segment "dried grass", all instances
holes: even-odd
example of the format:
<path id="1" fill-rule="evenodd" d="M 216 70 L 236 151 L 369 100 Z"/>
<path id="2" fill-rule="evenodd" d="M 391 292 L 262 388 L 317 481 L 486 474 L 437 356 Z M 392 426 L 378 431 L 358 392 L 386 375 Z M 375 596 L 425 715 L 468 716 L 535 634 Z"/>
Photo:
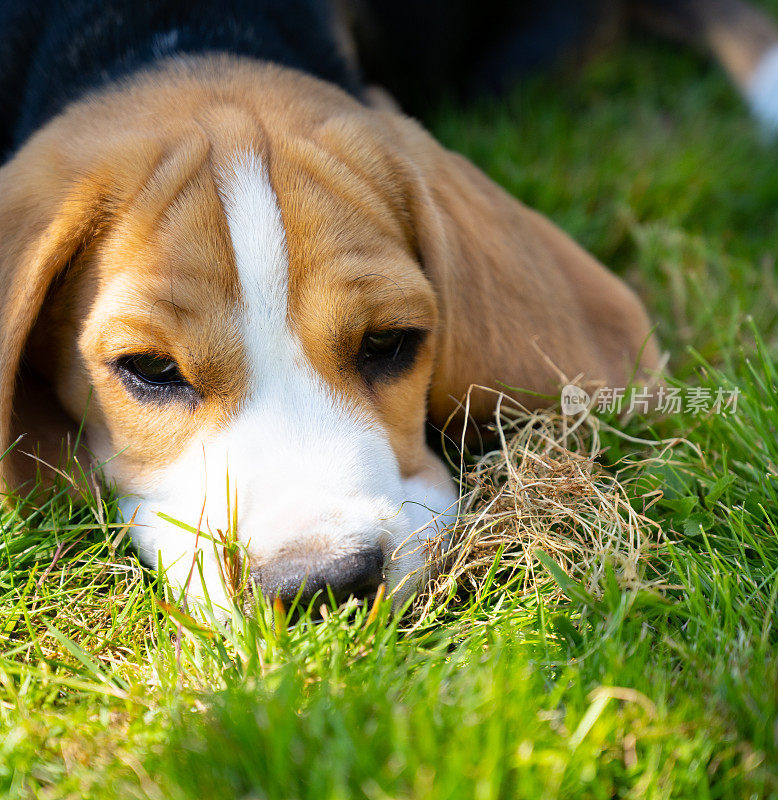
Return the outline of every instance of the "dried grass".
<path id="1" fill-rule="evenodd" d="M 530 412 L 502 394 L 498 406 L 496 432 L 500 445 L 463 472 L 460 509 L 456 524 L 446 534 L 450 543 L 446 550 L 441 537 L 430 546 L 433 565 L 429 584 L 416 600 L 410 612 L 417 621 L 439 612 L 442 605 L 462 603 L 465 597 L 483 591 L 497 559 L 501 586 L 509 582 L 524 595 L 544 594 L 559 599 L 563 592 L 539 561 L 538 552 L 546 553 L 569 577 L 582 582 L 595 597 L 599 594 L 606 563 L 611 565 L 621 586 L 633 589 L 645 586 L 661 587 L 659 578 L 650 579 L 646 568 L 649 552 L 660 541 L 660 526 L 634 507 L 648 508 L 657 495 L 636 496 L 635 469 L 604 469 L 598 459 L 602 455 L 600 419 L 590 413 L 574 420 L 554 411 Z"/>

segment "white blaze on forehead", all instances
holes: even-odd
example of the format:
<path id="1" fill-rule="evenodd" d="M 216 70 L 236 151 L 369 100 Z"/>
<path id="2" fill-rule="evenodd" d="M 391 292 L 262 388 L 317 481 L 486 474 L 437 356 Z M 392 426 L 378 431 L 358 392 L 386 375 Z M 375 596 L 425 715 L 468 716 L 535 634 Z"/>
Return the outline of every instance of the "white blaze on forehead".
<path id="1" fill-rule="evenodd" d="M 308 361 L 301 344 L 290 327 L 288 315 L 289 263 L 282 215 L 265 167 L 254 153 L 237 154 L 223 174 L 220 186 L 242 292 L 242 325 L 250 372 L 248 398 L 228 430 L 218 438 L 228 462 L 226 466 L 239 477 L 245 496 L 241 501 L 247 528 L 251 530 L 252 550 L 262 558 L 289 544 L 301 543 L 311 535 L 327 542 L 334 550 L 359 548 L 384 527 L 380 519 L 397 513 L 399 470 L 384 433 L 357 406 L 334 394 Z"/>
<path id="2" fill-rule="evenodd" d="M 197 437 L 173 465 L 135 488 L 136 494 L 122 503 L 126 520 L 138 503 L 140 507 L 132 537 L 146 559 L 154 564 L 158 552 L 172 582 L 183 584 L 192 562 L 194 539 L 157 516 L 158 511 L 195 527 L 203 507 L 203 531 L 227 530 L 229 517 L 224 474 L 238 494 L 238 536 L 252 562 L 258 565 L 292 547 L 324 556 L 348 553 L 379 545 L 388 558 L 398 548 L 409 555 L 386 564 L 390 588 L 425 561 L 420 543 L 434 531 L 434 526 L 423 531 L 435 514 L 448 508 L 456 498 L 446 477 L 438 487 L 426 481 L 403 481 L 385 432 L 363 410 L 335 395 L 308 361 L 288 319 L 289 264 L 282 215 L 264 165 L 254 153 L 237 154 L 221 177 L 219 189 L 225 211 L 242 291 L 241 324 L 249 368 L 247 397 L 225 429 Z M 205 583 L 212 598 L 220 597 L 217 561 L 208 545 L 203 552 Z M 189 591 L 192 598 L 203 595 L 197 576 Z"/>
<path id="3" fill-rule="evenodd" d="M 289 350 L 290 345 L 287 320 L 288 292 L 288 259 L 284 227 L 279 206 L 264 165 L 254 153 L 248 152 L 236 155 L 222 178 L 220 190 L 227 219 L 243 294 L 245 339 L 247 351 L 250 355 L 253 380 L 262 379 L 258 373 L 264 367 L 272 367 L 272 345 Z"/>
<path id="4" fill-rule="evenodd" d="M 373 470 L 367 448 L 374 448 L 376 463 L 391 475 L 397 471 L 387 441 L 361 409 L 334 394 L 306 358 L 301 344 L 291 329 L 288 316 L 289 265 L 284 226 L 277 199 L 262 161 L 252 152 L 235 155 L 220 186 L 242 292 L 242 329 L 249 370 L 247 400 L 230 427 L 233 456 L 238 460 L 255 444 L 254 458 L 260 451 L 269 460 L 273 459 L 280 471 L 298 461 L 288 476 L 310 477 L 314 484 L 331 482 L 336 475 L 345 487 L 361 490 Z"/>

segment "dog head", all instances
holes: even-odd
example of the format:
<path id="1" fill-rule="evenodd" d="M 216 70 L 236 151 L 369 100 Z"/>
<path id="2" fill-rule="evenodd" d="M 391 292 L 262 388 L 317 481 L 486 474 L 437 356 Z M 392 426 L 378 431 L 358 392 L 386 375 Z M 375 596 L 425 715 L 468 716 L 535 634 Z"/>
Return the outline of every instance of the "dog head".
<path id="1" fill-rule="evenodd" d="M 48 460 L 83 417 L 86 444 L 108 482 L 117 486 L 140 553 L 153 564 L 160 558 L 174 583 L 188 582 L 196 547 L 203 548 L 202 583 L 196 568 L 189 596 L 206 592 L 221 603 L 220 559 L 207 537 L 234 528 L 263 589 L 286 598 L 330 585 L 337 594 L 370 592 L 384 577 L 395 587 L 425 563 L 424 541 L 435 531 L 435 517 L 457 503 L 450 477 L 425 444 L 425 420 L 441 427 L 471 384 L 519 386 L 533 393 L 555 394 L 560 371 L 622 385 L 641 356 L 646 367 L 657 361 L 645 313 L 627 288 L 543 218 L 513 200 L 464 159 L 446 151 L 417 125 L 400 115 L 368 109 L 333 87 L 292 71 L 240 60 L 211 58 L 170 64 L 74 105 L 36 134 L 0 172 L 0 348 L 0 447 L 4 449 L 20 434 Z M 492 417 L 494 398 L 474 395 L 470 410 L 477 423 Z M 22 463 L 16 456 L 2 462 L 7 483 L 23 480 Z M 183 522 L 201 535 L 174 525 L 165 516 Z"/>

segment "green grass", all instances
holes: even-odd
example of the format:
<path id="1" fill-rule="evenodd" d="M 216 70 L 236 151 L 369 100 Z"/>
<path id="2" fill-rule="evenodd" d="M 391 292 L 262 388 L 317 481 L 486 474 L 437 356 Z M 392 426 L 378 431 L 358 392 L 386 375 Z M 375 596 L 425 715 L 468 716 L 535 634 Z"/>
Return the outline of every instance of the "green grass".
<path id="1" fill-rule="evenodd" d="M 76 507 L 63 494 L 39 510 L 20 509 L 3 519 L 0 568 L 0 790 L 9 797 L 289 798 L 731 798 L 778 797 L 778 368 L 778 284 L 775 273 L 778 221 L 778 146 L 764 146 L 725 77 L 695 57 L 652 42 L 606 54 L 575 77 L 551 74 L 521 87 L 507 105 L 439 111 L 428 123 L 439 138 L 467 155 L 519 198 L 547 214 L 638 288 L 651 311 L 680 386 L 738 387 L 741 393 L 736 414 L 629 421 L 626 432 L 645 439 L 683 438 L 670 449 L 634 444 L 605 431 L 603 461 L 627 470 L 633 503 L 662 525 L 665 535 L 651 552 L 649 572 L 665 581 L 666 590 L 625 589 L 610 566 L 591 593 L 544 561 L 566 596 L 560 601 L 550 586 L 526 597 L 498 566 L 476 595 L 461 598 L 412 630 L 409 621 L 347 608 L 317 626 L 304 620 L 289 627 L 269 608 L 214 633 L 163 611 L 153 575 L 140 569 L 115 519 L 112 499 Z"/>

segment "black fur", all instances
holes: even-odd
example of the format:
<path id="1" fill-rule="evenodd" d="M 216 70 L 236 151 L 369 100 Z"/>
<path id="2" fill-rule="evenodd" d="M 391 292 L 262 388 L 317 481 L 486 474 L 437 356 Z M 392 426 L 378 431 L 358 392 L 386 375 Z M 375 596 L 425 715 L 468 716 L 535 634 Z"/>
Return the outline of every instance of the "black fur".
<path id="1" fill-rule="evenodd" d="M 222 52 L 254 57 L 302 70 L 338 85 L 361 99 L 364 87 L 359 72 L 339 50 L 333 26 L 331 0 L 0 0 L 0 163 L 33 132 L 68 103 L 90 89 L 147 66 L 162 56 Z M 561 55 L 582 52 L 598 30 L 634 6 L 684 15 L 691 0 L 430 0 L 339 0 L 351 19 L 362 73 L 367 81 L 387 88 L 407 111 L 421 115 L 445 95 L 463 101 L 507 91 L 524 74 L 554 62 Z"/>
<path id="2" fill-rule="evenodd" d="M 31 134 L 67 104 L 89 90 L 148 65 L 161 56 L 221 52 L 250 56 L 306 71 L 331 82 L 360 97 L 360 80 L 337 49 L 328 3 L 318 0 L 0 0 L 0 163 Z"/>
<path id="3" fill-rule="evenodd" d="M 348 0 L 353 10 L 361 64 L 367 80 L 386 87 L 408 110 L 421 114 L 443 96 L 466 102 L 487 94 L 498 95 L 511 88 L 521 76 L 553 63 L 563 54 L 574 53 L 586 43 L 610 8 L 619 8 L 621 0 L 468 0 Z"/>

